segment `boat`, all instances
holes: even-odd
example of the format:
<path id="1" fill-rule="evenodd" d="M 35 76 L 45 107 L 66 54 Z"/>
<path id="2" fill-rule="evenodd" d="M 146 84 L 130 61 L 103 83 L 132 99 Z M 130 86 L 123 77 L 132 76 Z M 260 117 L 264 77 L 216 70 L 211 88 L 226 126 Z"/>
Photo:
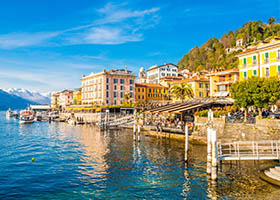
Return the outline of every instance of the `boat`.
<path id="1" fill-rule="evenodd" d="M 14 112 L 13 110 L 13 115 L 14 119 L 17 119 L 19 115 L 18 114 L 16 110 Z"/>
<path id="2" fill-rule="evenodd" d="M 68 119 L 67 123 L 68 121 L 68 124 L 72 125 L 76 125 L 76 122 L 72 119 Z"/>
<path id="3" fill-rule="evenodd" d="M 6 112 L 6 118 L 10 118 L 13 117 L 13 113 L 11 109 L 8 109 Z"/>
<path id="4" fill-rule="evenodd" d="M 20 124 L 33 123 L 34 121 L 34 116 L 32 111 L 28 110 L 24 110 L 20 112 Z"/>

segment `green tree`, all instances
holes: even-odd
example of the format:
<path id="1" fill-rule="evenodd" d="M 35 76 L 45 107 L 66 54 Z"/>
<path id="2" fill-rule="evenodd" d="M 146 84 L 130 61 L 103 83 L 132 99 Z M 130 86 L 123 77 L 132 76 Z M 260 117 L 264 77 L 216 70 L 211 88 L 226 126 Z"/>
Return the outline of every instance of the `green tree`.
<path id="1" fill-rule="evenodd" d="M 172 96 L 179 97 L 183 103 L 184 99 L 189 98 L 193 98 L 194 94 L 192 88 L 186 83 L 180 83 L 182 84 L 174 85 L 172 86 L 170 91 Z"/>
<path id="2" fill-rule="evenodd" d="M 270 25 L 276 21 L 274 17 L 270 17 L 268 20 L 268 22 Z"/>

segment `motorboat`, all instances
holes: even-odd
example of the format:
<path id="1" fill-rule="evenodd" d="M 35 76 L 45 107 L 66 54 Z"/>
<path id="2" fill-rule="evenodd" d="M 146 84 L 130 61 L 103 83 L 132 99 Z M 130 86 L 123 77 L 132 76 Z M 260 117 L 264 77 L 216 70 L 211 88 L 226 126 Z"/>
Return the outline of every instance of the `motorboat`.
<path id="1" fill-rule="evenodd" d="M 20 124 L 22 124 L 33 123 L 34 121 L 34 113 L 32 111 L 28 110 L 24 110 L 20 112 L 20 122 L 19 120 Z"/>

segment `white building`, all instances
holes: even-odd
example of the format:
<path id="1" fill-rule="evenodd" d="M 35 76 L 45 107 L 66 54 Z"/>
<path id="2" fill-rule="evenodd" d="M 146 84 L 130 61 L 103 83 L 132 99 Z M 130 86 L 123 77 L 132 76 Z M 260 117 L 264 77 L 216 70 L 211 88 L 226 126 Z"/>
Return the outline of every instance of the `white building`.
<path id="1" fill-rule="evenodd" d="M 176 65 L 172 64 L 166 64 L 159 66 L 155 65 L 151 67 L 147 70 L 147 82 L 150 83 L 160 83 L 160 79 L 166 77 L 177 77 L 178 75 L 178 67 Z"/>

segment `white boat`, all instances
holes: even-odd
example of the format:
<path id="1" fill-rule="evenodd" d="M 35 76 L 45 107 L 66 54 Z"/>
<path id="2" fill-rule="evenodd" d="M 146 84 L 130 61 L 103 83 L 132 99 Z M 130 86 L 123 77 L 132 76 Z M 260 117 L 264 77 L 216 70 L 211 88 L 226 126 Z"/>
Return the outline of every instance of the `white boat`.
<path id="1" fill-rule="evenodd" d="M 13 117 L 13 113 L 11 109 L 8 109 L 6 112 L 6 118 L 10 118 Z"/>
<path id="2" fill-rule="evenodd" d="M 70 119 L 68 119 L 67 123 L 68 121 L 68 124 L 72 125 L 76 125 L 76 122 L 74 120 Z"/>
<path id="3" fill-rule="evenodd" d="M 21 124 L 32 123 L 34 122 L 34 116 L 32 111 L 28 110 L 24 110 L 20 112 L 20 119 L 19 123 Z"/>

